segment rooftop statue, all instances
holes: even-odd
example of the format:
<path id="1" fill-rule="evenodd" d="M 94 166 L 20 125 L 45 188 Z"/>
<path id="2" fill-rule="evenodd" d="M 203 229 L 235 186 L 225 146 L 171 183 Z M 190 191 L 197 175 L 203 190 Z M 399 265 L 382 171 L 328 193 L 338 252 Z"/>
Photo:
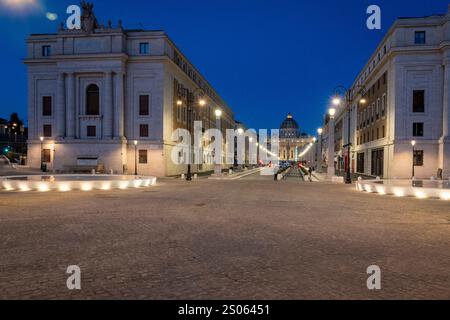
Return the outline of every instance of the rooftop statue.
<path id="1" fill-rule="evenodd" d="M 81 29 L 87 33 L 93 33 L 95 29 L 99 27 L 98 21 L 97 20 L 93 11 L 94 6 L 92 3 L 86 2 L 83 0 L 81 3 L 82 10 L 81 21 Z"/>

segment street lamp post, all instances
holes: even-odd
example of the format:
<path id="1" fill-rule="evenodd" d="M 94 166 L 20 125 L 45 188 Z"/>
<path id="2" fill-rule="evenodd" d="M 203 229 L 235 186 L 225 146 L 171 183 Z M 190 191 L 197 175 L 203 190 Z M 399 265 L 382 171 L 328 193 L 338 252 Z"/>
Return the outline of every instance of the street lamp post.
<path id="1" fill-rule="evenodd" d="M 200 99 L 198 100 L 198 104 L 202 107 L 206 105 L 206 101 L 203 97 L 205 94 L 203 89 L 201 88 L 196 88 L 192 94 L 193 99 L 190 98 L 190 94 L 188 91 L 187 98 L 187 130 L 188 130 L 190 134 L 192 130 L 192 121 L 193 103 L 195 102 L 195 98 L 197 94 L 197 93 L 201 92 Z M 189 158 L 186 179 L 186 181 L 192 181 L 191 163 L 192 161 L 192 141 L 190 141 L 188 150 Z"/>
<path id="2" fill-rule="evenodd" d="M 415 168 L 414 157 L 416 141 L 412 140 L 414 141 L 411 141 L 412 149 L 412 178 L 414 181 L 415 175 Z"/>
<path id="3" fill-rule="evenodd" d="M 44 172 L 43 154 L 43 145 L 44 137 L 41 136 L 40 139 L 40 162 L 41 172 Z"/>
<path id="4" fill-rule="evenodd" d="M 135 153 L 135 176 L 139 175 L 138 174 L 138 170 L 137 165 L 138 165 L 137 156 L 137 148 L 138 142 L 136 139 L 134 142 L 135 151 L 134 149 Z"/>
<path id="5" fill-rule="evenodd" d="M 334 154 L 335 152 L 334 133 L 335 129 L 334 118 L 336 113 L 336 109 L 330 107 L 329 111 L 329 115 L 330 117 L 328 125 L 328 159 L 327 170 L 327 174 L 330 179 L 335 176 Z"/>
<path id="6" fill-rule="evenodd" d="M 320 127 L 317 131 L 319 136 L 318 143 L 319 144 L 318 151 L 319 155 L 318 156 L 318 172 L 321 173 L 322 173 L 322 158 L 323 160 L 322 151 L 322 139 L 323 129 L 321 128 Z"/>
<path id="7" fill-rule="evenodd" d="M 216 128 L 217 130 L 221 130 L 221 122 L 222 110 L 218 109 L 216 111 L 215 109 L 216 123 Z M 216 161 L 214 171 L 215 176 L 221 176 L 222 172 L 222 165 L 220 160 L 218 164 Z M 218 155 L 220 156 L 220 159 L 222 159 L 222 154 Z M 221 154 L 222 150 L 220 150 L 220 152 Z M 217 153 L 219 150 L 216 150 Z M 218 139 L 218 137 L 215 138 Z M 222 141 L 219 142 L 222 143 Z"/>
<path id="8" fill-rule="evenodd" d="M 353 108 L 353 104 L 354 96 L 353 89 L 348 90 L 345 86 L 339 86 L 335 88 L 335 97 L 333 100 L 333 104 L 338 107 L 341 103 L 340 92 L 345 96 L 345 101 L 347 105 L 348 119 L 348 133 L 347 131 L 348 139 L 347 144 L 342 147 L 347 148 L 347 164 L 345 182 L 347 184 L 352 184 L 351 173 L 351 149 L 352 145 L 351 138 L 351 113 Z M 360 85 L 356 85 L 354 89 L 358 90 L 358 94 L 361 95 L 362 99 L 361 98 L 360 103 L 365 103 L 365 99 L 363 97 L 365 93 L 365 87 Z"/>

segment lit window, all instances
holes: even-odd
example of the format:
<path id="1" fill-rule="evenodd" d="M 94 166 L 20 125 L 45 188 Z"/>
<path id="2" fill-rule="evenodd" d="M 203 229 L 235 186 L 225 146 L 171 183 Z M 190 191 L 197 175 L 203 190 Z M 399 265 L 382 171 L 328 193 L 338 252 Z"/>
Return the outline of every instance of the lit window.
<path id="1" fill-rule="evenodd" d="M 139 150 L 139 164 L 147 164 L 148 162 L 148 154 L 147 150 Z"/>
<path id="2" fill-rule="evenodd" d="M 42 162 L 46 163 L 50 163 L 51 161 L 51 150 L 49 149 L 44 149 L 42 152 Z"/>
<path id="3" fill-rule="evenodd" d="M 424 164 L 424 151 L 422 150 L 415 150 L 414 153 L 414 166 L 423 166 Z"/>

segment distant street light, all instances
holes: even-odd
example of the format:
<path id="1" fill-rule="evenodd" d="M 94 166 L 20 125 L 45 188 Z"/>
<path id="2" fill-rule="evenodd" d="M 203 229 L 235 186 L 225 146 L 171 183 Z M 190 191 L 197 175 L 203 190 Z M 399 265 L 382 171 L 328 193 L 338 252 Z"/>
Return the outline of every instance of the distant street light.
<path id="1" fill-rule="evenodd" d="M 334 107 L 335 106 L 339 106 L 341 103 L 341 99 L 339 97 L 335 97 L 332 102 L 333 102 Z"/>
<path id="2" fill-rule="evenodd" d="M 329 111 L 328 111 L 331 118 L 335 118 L 334 117 L 336 113 L 336 109 L 334 108 L 330 108 Z"/>

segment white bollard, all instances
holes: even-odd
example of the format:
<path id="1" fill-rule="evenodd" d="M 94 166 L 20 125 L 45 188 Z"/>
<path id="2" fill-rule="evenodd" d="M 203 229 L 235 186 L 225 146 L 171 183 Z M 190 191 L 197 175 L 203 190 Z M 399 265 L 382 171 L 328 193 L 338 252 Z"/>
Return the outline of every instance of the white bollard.
<path id="1" fill-rule="evenodd" d="M 433 175 L 430 179 L 431 181 L 435 181 L 436 179 Z"/>
<path id="2" fill-rule="evenodd" d="M 381 179 L 378 175 L 376 178 L 377 181 L 381 180 Z"/>
<path id="3" fill-rule="evenodd" d="M 113 169 L 110 169 L 110 175 L 114 175 L 114 173 Z"/>
<path id="4" fill-rule="evenodd" d="M 181 179 L 184 180 L 186 177 L 184 173 L 181 175 Z"/>
<path id="5" fill-rule="evenodd" d="M 229 175 L 232 175 L 233 174 L 233 170 L 231 169 L 229 169 Z"/>
<path id="6" fill-rule="evenodd" d="M 194 174 L 194 179 L 198 179 L 198 174 Z"/>
<path id="7" fill-rule="evenodd" d="M 95 169 L 92 169 L 91 172 L 92 175 L 95 175 L 96 174 Z"/>

